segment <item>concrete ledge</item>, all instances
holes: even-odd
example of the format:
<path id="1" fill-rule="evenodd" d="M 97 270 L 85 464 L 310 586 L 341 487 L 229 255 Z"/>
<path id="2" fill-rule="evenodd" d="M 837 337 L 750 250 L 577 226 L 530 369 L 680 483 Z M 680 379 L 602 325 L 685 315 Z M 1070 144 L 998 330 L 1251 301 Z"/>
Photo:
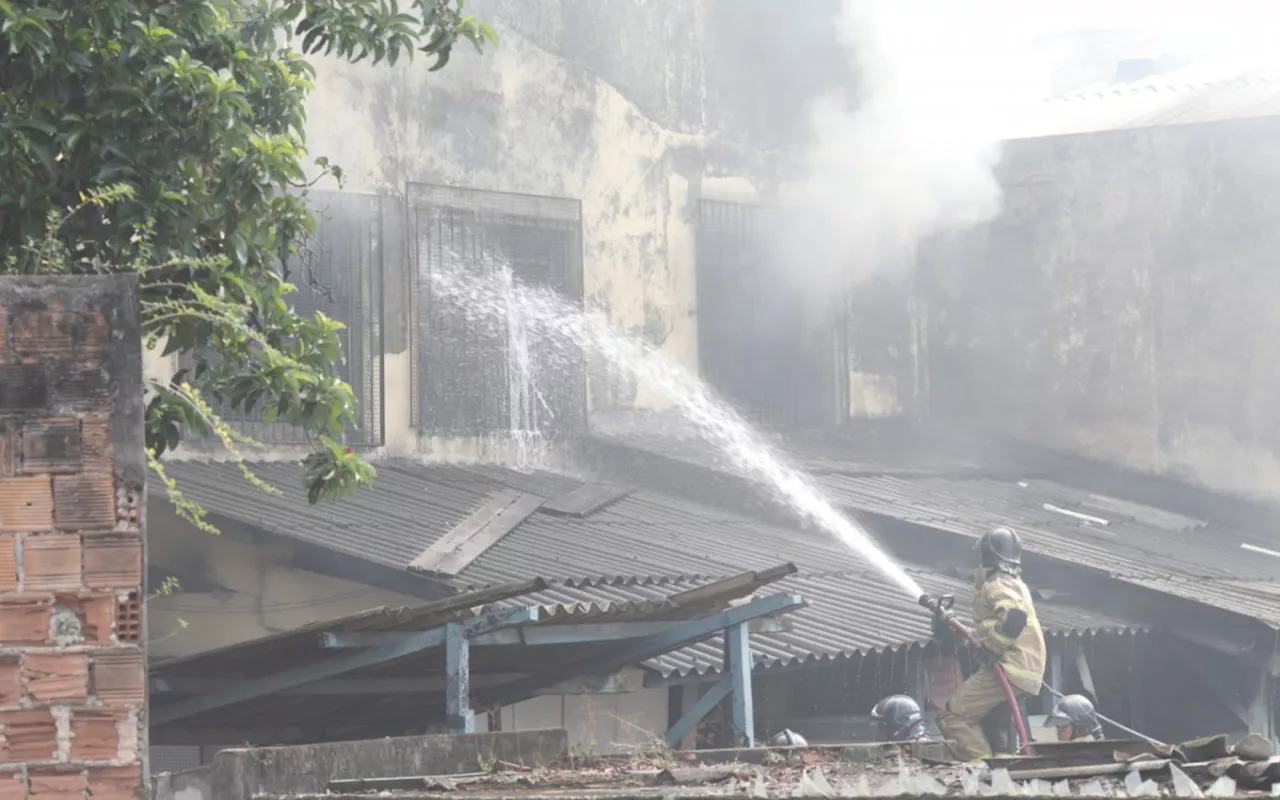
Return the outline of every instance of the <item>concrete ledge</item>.
<path id="1" fill-rule="evenodd" d="M 231 749 L 218 752 L 212 764 L 192 770 L 157 775 L 153 783 L 153 800 L 248 800 L 256 795 L 324 793 L 330 780 L 349 778 L 373 778 L 412 775 L 443 775 L 483 771 L 500 761 L 536 768 L 549 765 L 568 753 L 567 733 L 562 728 L 532 731 L 405 737 L 346 742 L 263 748 Z"/>

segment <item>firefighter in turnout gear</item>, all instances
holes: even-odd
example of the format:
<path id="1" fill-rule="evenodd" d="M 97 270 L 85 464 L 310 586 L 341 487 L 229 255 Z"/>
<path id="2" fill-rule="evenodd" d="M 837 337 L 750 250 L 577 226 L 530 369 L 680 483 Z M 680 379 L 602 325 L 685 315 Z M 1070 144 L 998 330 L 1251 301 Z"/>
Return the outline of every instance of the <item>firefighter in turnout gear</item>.
<path id="1" fill-rule="evenodd" d="M 1073 694 L 1064 697 L 1056 703 L 1047 719 L 1046 724 L 1057 727 L 1058 741 L 1099 741 L 1105 738 L 1093 704 L 1086 696 Z"/>
<path id="2" fill-rule="evenodd" d="M 924 723 L 920 706 L 914 699 L 906 695 L 897 694 L 886 697 L 879 701 L 870 713 L 870 719 L 878 724 L 880 741 L 888 742 L 928 741 L 932 739 L 927 732 Z"/>
<path id="3" fill-rule="evenodd" d="M 996 527 L 979 540 L 980 566 L 974 573 L 973 635 L 990 657 L 1001 664 L 1016 696 L 1028 697 L 1037 695 L 1041 690 L 1046 658 L 1045 642 L 1028 587 L 1021 579 L 1021 542 L 1017 534 L 1009 527 Z M 985 664 L 953 692 L 938 722 L 944 737 L 952 742 L 958 756 L 964 760 L 978 760 L 991 756 L 991 748 L 981 726 L 982 719 L 995 708 L 1008 705 L 1001 684 L 991 665 Z"/>

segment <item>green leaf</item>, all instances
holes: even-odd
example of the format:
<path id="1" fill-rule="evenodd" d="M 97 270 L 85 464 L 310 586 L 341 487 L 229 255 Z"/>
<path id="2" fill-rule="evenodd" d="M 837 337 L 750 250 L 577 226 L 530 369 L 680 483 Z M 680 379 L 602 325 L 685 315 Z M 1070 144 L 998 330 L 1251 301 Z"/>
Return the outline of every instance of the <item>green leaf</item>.
<path id="1" fill-rule="evenodd" d="M 242 442 L 216 411 L 229 405 L 302 427 L 316 444 L 303 463 L 309 500 L 337 500 L 373 480 L 373 469 L 340 442 L 358 413 L 353 392 L 336 374 L 345 362 L 338 319 L 298 316 L 278 270 L 318 230 L 304 199 L 291 192 L 306 176 L 306 102 L 318 75 L 305 55 L 324 52 L 347 59 L 394 63 L 419 49 L 434 56 L 433 71 L 445 67 L 460 36 L 478 46 L 497 41 L 488 25 L 464 14 L 458 0 L 274 0 L 233 4 L 196 0 L 81 0 L 76 3 L 0 1 L 0 84 L 0 262 L 8 273 L 79 272 L 102 268 L 136 271 L 143 288 L 143 332 L 149 345 L 187 364 L 169 385 L 149 384 L 144 436 L 156 459 L 180 446 L 183 437 L 215 438 L 232 451 Z M 316 164 L 342 181 L 341 167 L 319 158 Z"/>

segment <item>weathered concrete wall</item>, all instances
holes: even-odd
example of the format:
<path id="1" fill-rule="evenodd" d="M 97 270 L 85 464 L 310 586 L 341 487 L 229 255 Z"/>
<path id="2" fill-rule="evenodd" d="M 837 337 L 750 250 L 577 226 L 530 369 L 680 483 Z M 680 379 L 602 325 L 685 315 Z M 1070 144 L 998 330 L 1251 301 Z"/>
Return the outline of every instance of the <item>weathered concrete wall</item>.
<path id="1" fill-rule="evenodd" d="M 325 791 L 329 781 L 337 779 L 442 775 L 476 772 L 499 761 L 534 767 L 544 767 L 569 752 L 565 730 L 545 730 L 513 733 L 467 734 L 409 737 L 285 747 L 223 750 L 209 766 L 157 778 L 153 794 L 154 800 L 248 800 L 260 793 L 296 794 Z"/>
<path id="2" fill-rule="evenodd" d="M 931 263 L 920 283 L 928 321 L 928 363 L 931 407 L 936 414 L 973 421 L 1038 443 L 1154 472 L 1175 474 L 1221 490 L 1280 498 L 1280 432 L 1275 411 L 1280 401 L 1276 341 L 1280 331 L 1280 276 L 1273 264 L 1280 240 L 1280 119 L 1258 119 L 1013 142 L 1008 146 L 1001 172 L 1009 206 L 1000 219 Z"/>
<path id="3" fill-rule="evenodd" d="M 139 298 L 135 276 L 0 279 L 0 734 L 0 794 L 4 797 L 78 797 L 125 798 L 142 796 L 145 754 L 145 658 L 138 617 L 142 614 L 144 457 Z"/>
<path id="4" fill-rule="evenodd" d="M 497 51 L 482 57 L 461 46 L 446 70 L 430 74 L 422 61 L 393 68 L 321 60 L 308 116 L 310 150 L 343 166 L 350 190 L 401 192 L 408 181 L 575 198 L 583 203 L 585 296 L 625 330 L 660 346 L 664 353 L 692 369 L 697 369 L 694 223 L 695 200 L 728 192 L 733 199 L 753 199 L 774 191 L 778 142 L 803 134 L 803 102 L 823 81 L 764 82 L 745 73 L 767 56 L 758 49 L 761 18 L 779 22 L 767 36 L 770 48 L 827 54 L 821 71 L 828 82 L 841 65 L 825 1 L 804 14 L 768 14 L 767 4 L 752 0 L 754 18 L 725 0 L 591 3 L 580 0 L 494 1 L 476 3 L 475 13 L 494 23 L 503 41 Z M 394 318 L 389 320 L 386 361 L 389 441 L 408 438 L 409 362 Z M 595 408 L 661 407 L 667 401 L 648 388 L 605 374 L 590 386 Z M 403 260 L 387 270 L 388 300 L 403 293 Z"/>

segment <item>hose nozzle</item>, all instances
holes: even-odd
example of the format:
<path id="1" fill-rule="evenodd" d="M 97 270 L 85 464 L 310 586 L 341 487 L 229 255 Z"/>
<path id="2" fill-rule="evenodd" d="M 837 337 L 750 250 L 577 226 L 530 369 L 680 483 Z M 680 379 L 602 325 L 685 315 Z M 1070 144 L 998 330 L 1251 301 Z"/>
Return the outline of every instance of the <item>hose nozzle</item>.
<path id="1" fill-rule="evenodd" d="M 922 594 L 918 600 L 919 604 L 931 612 L 936 616 L 943 616 L 949 614 L 954 605 L 954 595 L 940 595 Z"/>

